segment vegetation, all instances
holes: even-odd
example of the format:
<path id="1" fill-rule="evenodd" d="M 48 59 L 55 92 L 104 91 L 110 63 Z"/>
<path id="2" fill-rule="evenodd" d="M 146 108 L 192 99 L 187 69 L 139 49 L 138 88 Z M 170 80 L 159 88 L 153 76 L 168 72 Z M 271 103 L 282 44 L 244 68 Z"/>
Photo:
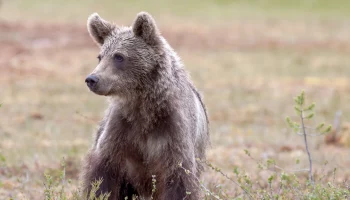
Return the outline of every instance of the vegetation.
<path id="1" fill-rule="evenodd" d="M 286 121 L 291 128 L 298 134 L 303 136 L 305 147 L 309 162 L 309 170 L 308 168 L 309 179 L 305 181 L 304 177 L 298 174 L 299 171 L 292 172 L 288 172 L 278 166 L 275 160 L 269 159 L 265 162 L 259 161 L 252 157 L 248 150 L 244 150 L 245 154 L 251 159 L 255 161 L 258 168 L 262 171 L 267 171 L 271 173 L 266 180 L 253 180 L 244 170 L 237 167 L 233 169 L 234 175 L 232 178 L 219 168 L 204 160 L 197 160 L 207 166 L 207 167 L 231 182 L 230 188 L 220 188 L 216 193 L 205 187 L 201 180 L 197 180 L 200 184 L 200 188 L 205 196 L 204 199 L 215 199 L 219 200 L 228 199 L 302 199 L 331 199 L 338 200 L 350 198 L 350 190 L 349 185 L 335 183 L 336 168 L 333 169 L 333 181 L 323 182 L 322 179 L 328 174 L 318 174 L 322 176 L 319 180 L 315 181 L 312 166 L 313 161 L 309 150 L 307 138 L 310 135 L 309 130 L 319 131 L 319 135 L 327 133 L 331 130 L 331 126 L 325 127 L 325 123 L 321 123 L 314 129 L 306 126 L 304 120 L 310 120 L 315 116 L 314 112 L 315 103 L 305 106 L 306 99 L 304 91 L 294 99 L 296 104 L 294 108 L 298 117 L 300 118 L 301 123 L 293 122 L 288 116 Z M 66 183 L 65 176 L 65 165 L 62 163 L 63 171 L 60 173 L 59 180 L 54 184 L 52 177 L 46 173 L 45 196 L 45 200 L 80 199 L 86 199 L 77 192 L 73 193 L 72 198 L 67 197 L 64 188 Z M 103 200 L 108 198 L 108 194 L 97 197 L 95 193 L 103 180 L 100 180 L 92 184 L 93 188 L 90 194 L 90 200 Z M 153 199 L 153 195 L 156 191 L 156 176 L 152 176 L 152 192 L 151 199 Z M 184 168 L 180 162 L 179 167 L 183 169 L 189 176 L 195 176 L 189 170 Z M 231 196 L 224 191 L 235 190 L 235 196 Z M 191 195 L 191 190 L 185 194 Z M 136 195 L 134 199 L 139 199 Z"/>
<path id="2" fill-rule="evenodd" d="M 205 162 L 208 166 L 201 179 L 201 188 L 208 199 L 347 199 L 349 195 L 350 165 L 349 157 L 350 135 L 350 66 L 350 27 L 349 17 L 350 7 L 348 0 L 324 0 L 302 1 L 273 0 L 231 1 L 220 0 L 168 1 L 151 0 L 146 3 L 131 1 L 118 2 L 110 0 L 92 1 L 72 1 L 4 0 L 0 8 L 0 97 L 2 105 L 0 109 L 0 199 L 70 199 L 79 198 L 77 193 L 79 189 L 78 176 L 82 160 L 93 140 L 92 136 L 106 106 L 104 98 L 91 94 L 84 84 L 85 77 L 95 67 L 98 49 L 88 36 L 85 23 L 88 15 L 96 11 L 103 17 L 124 25 L 129 25 L 139 10 L 150 11 L 160 25 L 161 32 L 178 52 L 196 85 L 203 94 L 210 115 L 211 145 Z M 293 108 L 292 96 L 304 89 L 308 98 L 317 102 L 317 106 L 306 112 L 309 102 L 296 103 L 297 108 Z M 327 123 L 320 128 L 316 122 L 330 122 L 336 120 L 329 134 L 322 133 L 328 128 Z M 283 118 L 297 111 L 297 116 L 291 116 L 287 127 Z M 150 190 L 157 190 L 156 176 Z M 306 119 L 310 113 L 315 113 L 311 119 Z M 63 168 L 60 161 L 63 156 L 65 163 Z"/>

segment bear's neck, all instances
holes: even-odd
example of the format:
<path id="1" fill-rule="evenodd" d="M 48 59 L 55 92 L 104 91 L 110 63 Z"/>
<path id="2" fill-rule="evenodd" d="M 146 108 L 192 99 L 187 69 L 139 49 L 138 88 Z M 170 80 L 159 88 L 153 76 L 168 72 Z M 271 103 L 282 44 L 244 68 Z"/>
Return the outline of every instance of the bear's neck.
<path id="1" fill-rule="evenodd" d="M 182 67 L 181 63 L 173 62 L 173 60 L 169 60 L 170 62 L 160 64 L 157 69 L 155 77 L 153 77 L 152 84 L 144 84 L 139 90 L 124 101 L 121 109 L 123 116 L 131 122 L 138 122 L 143 124 L 145 130 L 153 127 L 155 123 L 168 117 L 176 113 L 178 109 L 185 99 L 189 95 L 190 82 L 186 73 Z M 171 63 L 171 67 L 165 65 Z"/>

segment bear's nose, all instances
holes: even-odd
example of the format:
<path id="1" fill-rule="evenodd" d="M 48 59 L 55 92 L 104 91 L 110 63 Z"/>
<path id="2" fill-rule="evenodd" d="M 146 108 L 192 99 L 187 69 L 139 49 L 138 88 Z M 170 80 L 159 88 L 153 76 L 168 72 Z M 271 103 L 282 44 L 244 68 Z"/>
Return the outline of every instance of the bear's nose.
<path id="1" fill-rule="evenodd" d="M 95 75 L 90 75 L 85 79 L 85 83 L 86 82 L 88 87 L 91 88 L 95 87 L 95 86 L 99 80 Z"/>

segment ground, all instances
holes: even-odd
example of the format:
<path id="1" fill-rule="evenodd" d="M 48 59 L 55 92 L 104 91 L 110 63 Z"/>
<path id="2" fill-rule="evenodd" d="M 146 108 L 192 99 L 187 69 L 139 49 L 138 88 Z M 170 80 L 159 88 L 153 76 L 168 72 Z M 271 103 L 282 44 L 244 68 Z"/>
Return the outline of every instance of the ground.
<path id="1" fill-rule="evenodd" d="M 112 3 L 115 1 L 68 1 L 64 4 L 57 0 L 47 1 L 32 0 L 28 1 L 2 1 L 0 9 L 0 119 L 0 198 L 29 199 L 43 199 L 44 172 L 57 175 L 61 168 L 61 159 L 66 159 L 66 175 L 72 182 L 67 190 L 76 190 L 81 160 L 91 145 L 94 132 L 107 104 L 106 99 L 90 92 L 84 82 L 86 76 L 93 70 L 97 63 L 98 48 L 89 37 L 86 28 L 86 20 L 89 14 L 97 11 L 102 17 L 128 26 L 139 11 L 145 10 L 153 14 L 163 35 L 180 55 L 196 86 L 202 93 L 209 112 L 210 121 L 211 147 L 208 152 L 208 161 L 232 177 L 234 166 L 245 170 L 254 180 L 267 179 L 268 173 L 258 168 L 257 161 L 275 160 L 278 166 L 289 172 L 297 171 L 298 176 L 307 178 L 307 158 L 302 137 L 293 133 L 285 122 L 285 117 L 290 116 L 296 120 L 293 97 L 305 90 L 308 102 L 316 102 L 316 122 L 333 123 L 337 110 L 342 112 L 339 136 L 347 138 L 333 144 L 326 144 L 325 136 L 309 137 L 316 178 L 323 177 L 333 179 L 332 171 L 337 167 L 337 173 L 334 178 L 337 183 L 349 183 L 350 173 L 349 141 L 350 103 L 350 3 L 344 0 L 330 1 L 323 0 L 305 1 L 299 0 L 292 4 L 282 0 L 264 1 L 202 1 L 172 3 L 168 1 L 145 3 Z M 230 193 L 238 189 L 224 177 L 208 168 L 201 179 L 208 188 L 223 187 Z M 255 161 L 245 154 L 247 149 Z"/>

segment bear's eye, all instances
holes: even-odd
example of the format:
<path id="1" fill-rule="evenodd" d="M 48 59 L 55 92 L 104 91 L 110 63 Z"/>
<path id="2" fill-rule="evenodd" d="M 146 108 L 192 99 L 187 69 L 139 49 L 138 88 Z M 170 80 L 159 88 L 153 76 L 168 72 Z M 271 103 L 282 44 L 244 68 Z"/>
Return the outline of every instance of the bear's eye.
<path id="1" fill-rule="evenodd" d="M 101 59 L 101 55 L 98 55 L 97 59 L 98 57 L 98 63 L 100 63 Z"/>
<path id="2" fill-rule="evenodd" d="M 119 54 L 115 54 L 114 56 L 114 60 L 117 62 L 119 62 L 119 63 L 124 61 L 124 57 L 123 56 Z"/>

